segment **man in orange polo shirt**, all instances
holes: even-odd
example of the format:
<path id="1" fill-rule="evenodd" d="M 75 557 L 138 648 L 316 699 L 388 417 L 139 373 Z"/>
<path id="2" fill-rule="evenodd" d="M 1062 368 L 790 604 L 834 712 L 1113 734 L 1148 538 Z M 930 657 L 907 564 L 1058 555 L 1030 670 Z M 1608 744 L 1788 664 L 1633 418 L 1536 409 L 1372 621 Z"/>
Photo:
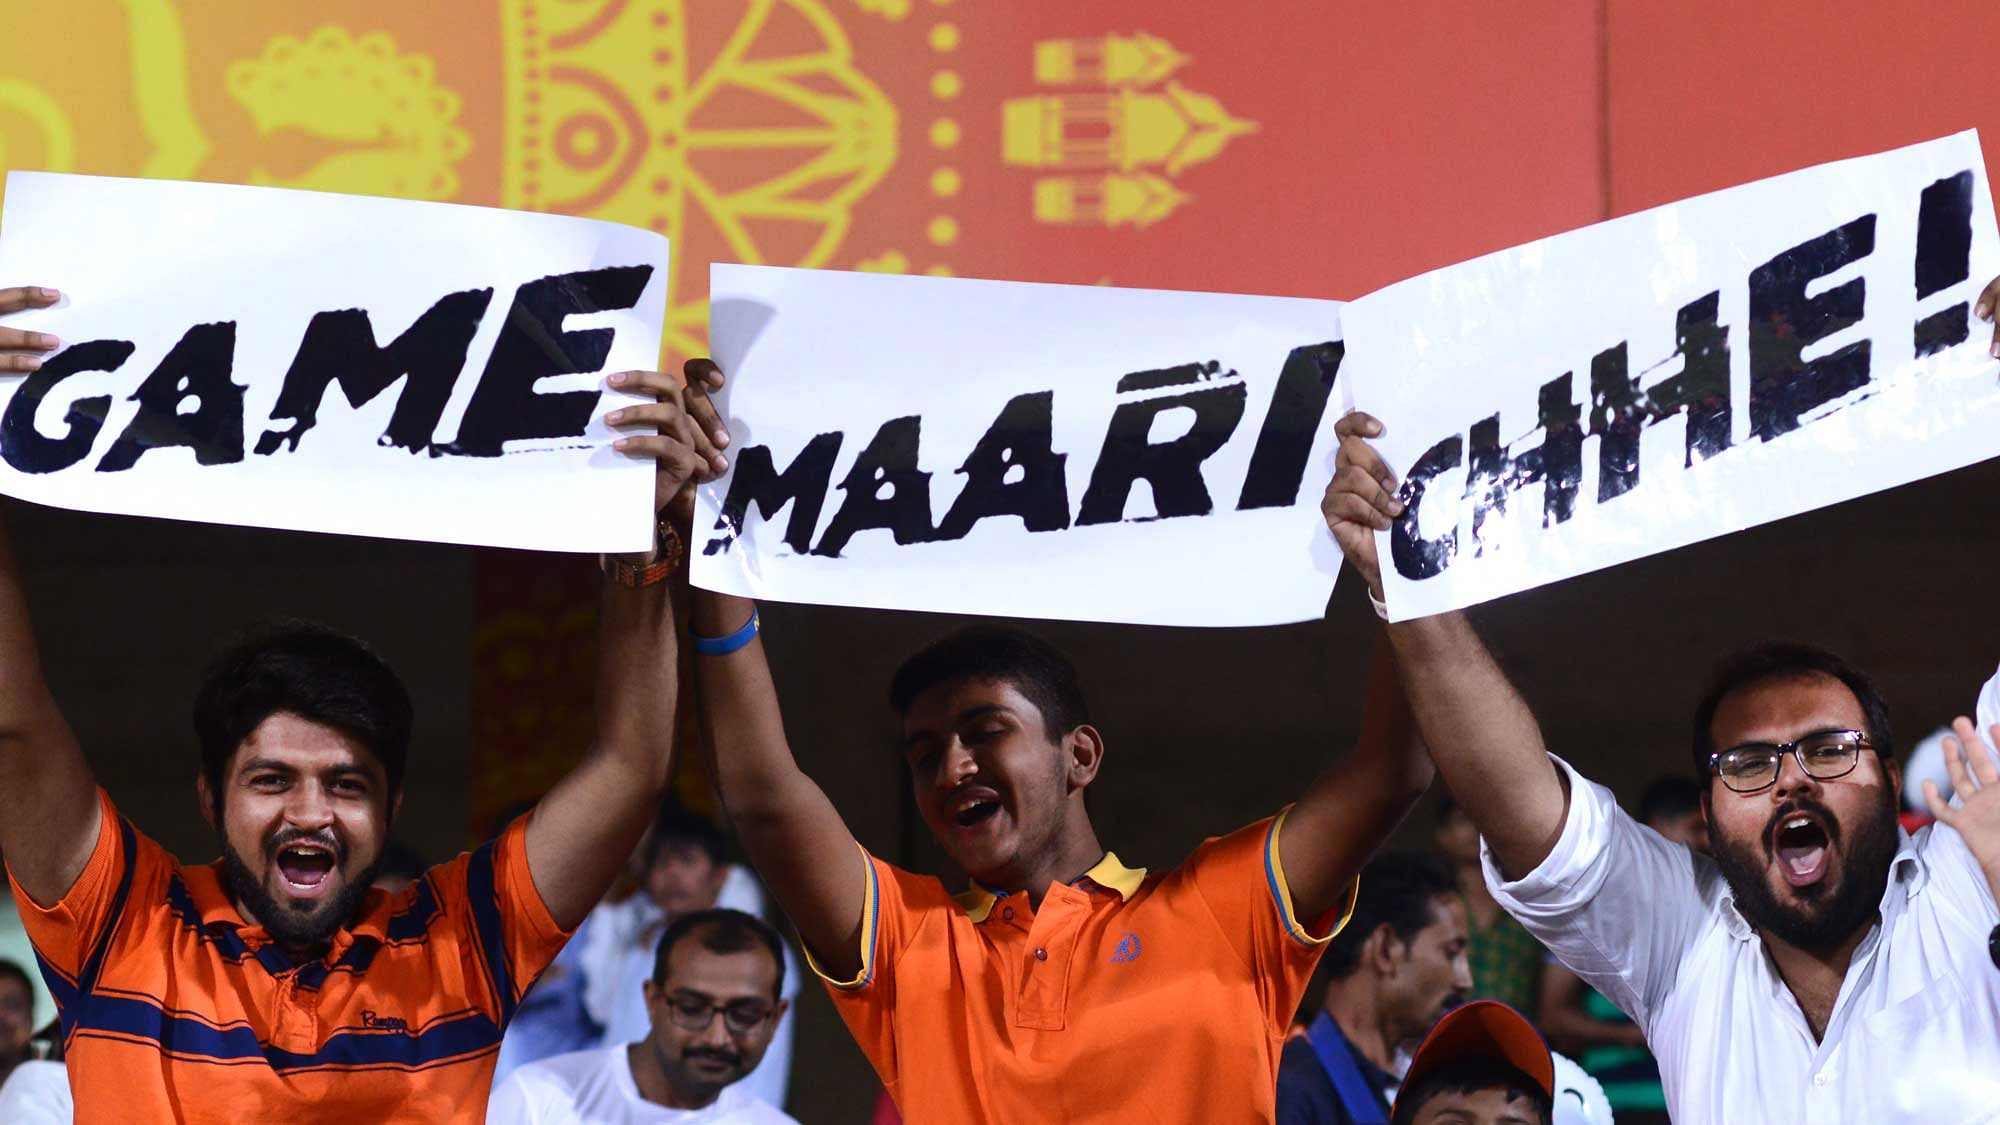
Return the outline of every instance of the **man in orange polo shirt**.
<path id="1" fill-rule="evenodd" d="M 608 559 L 600 642 L 597 745 L 535 808 L 486 846 L 437 868 L 394 896 L 369 887 L 398 806 L 413 708 L 398 677 L 361 642 L 316 625 L 278 625 L 232 649 L 211 668 L 194 710 L 203 755 L 196 788 L 221 841 L 222 861 L 185 869 L 123 819 L 100 788 L 42 679 L 19 574 L 0 534 L 0 848 L 42 971 L 58 1001 L 78 1121 L 476 1122 L 482 1118 L 501 1032 L 524 992 L 608 885 L 636 842 L 667 778 L 676 689 L 676 632 L 659 559 Z M 658 460 L 656 497 L 673 497 L 690 476 L 711 470 L 687 454 L 688 442 L 648 435 L 620 439 L 621 449 Z M 32 373 L 56 340 L 0 326 L 0 372 Z M 0 314 L 55 302 L 53 290 L 0 288 Z M 610 377 L 615 386 L 667 388 L 664 376 L 630 373 Z M 647 408 L 646 425 L 674 426 L 670 401 Z"/>
<path id="2" fill-rule="evenodd" d="M 903 871 L 861 850 L 827 797 L 792 759 L 750 603 L 696 590 L 691 621 L 701 693 L 723 799 L 752 859 L 791 918 L 848 1026 L 912 1125 L 970 1122 L 1264 1123 L 1273 1120 L 1276 1072 L 1288 1029 L 1313 965 L 1352 904 L 1356 873 L 1429 782 L 1431 770 L 1399 705 L 1369 709 L 1360 743 L 1282 813 L 1200 846 L 1178 869 L 1152 873 L 1127 866 L 1100 843 L 1084 798 L 1107 752 L 1069 662 L 1042 641 L 1016 630 L 983 625 L 951 635 L 906 662 L 891 686 L 916 802 L 935 838 L 974 882 L 955 896 L 938 879 Z M 687 370 L 697 456 L 728 440 L 702 393 L 722 386 L 714 364 L 695 360 Z"/>

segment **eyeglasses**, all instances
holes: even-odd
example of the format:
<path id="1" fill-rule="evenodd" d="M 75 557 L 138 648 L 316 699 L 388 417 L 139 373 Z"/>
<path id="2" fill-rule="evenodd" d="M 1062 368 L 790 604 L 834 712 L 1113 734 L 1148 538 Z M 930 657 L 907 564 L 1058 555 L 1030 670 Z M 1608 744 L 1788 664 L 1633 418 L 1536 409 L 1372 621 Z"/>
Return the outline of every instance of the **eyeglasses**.
<path id="1" fill-rule="evenodd" d="M 1850 730 L 1813 733 L 1791 743 L 1748 743 L 1711 755 L 1709 762 L 1711 772 L 1720 778 L 1731 791 L 1742 793 L 1755 792 L 1771 786 L 1778 778 L 1785 754 L 1792 754 L 1805 774 L 1819 780 L 1832 780 L 1854 771 L 1860 750 L 1873 748 L 1864 732 Z"/>
<path id="2" fill-rule="evenodd" d="M 717 1011 L 721 1013 L 728 1031 L 738 1034 L 745 1034 L 755 1030 L 768 1019 L 774 1007 L 769 1003 L 753 999 L 738 1000 L 725 1005 L 718 1005 L 705 996 L 689 993 L 675 993 L 666 999 L 674 1023 L 687 1031 L 706 1031 Z"/>

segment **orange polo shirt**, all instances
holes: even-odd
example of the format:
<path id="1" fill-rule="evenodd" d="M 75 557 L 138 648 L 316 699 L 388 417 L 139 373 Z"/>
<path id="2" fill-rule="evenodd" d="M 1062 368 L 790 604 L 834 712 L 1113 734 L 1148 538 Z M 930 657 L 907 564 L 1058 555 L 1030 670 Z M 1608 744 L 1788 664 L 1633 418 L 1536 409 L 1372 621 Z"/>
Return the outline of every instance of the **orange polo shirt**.
<path id="1" fill-rule="evenodd" d="M 523 992 L 566 941 L 532 884 L 525 853 L 525 816 L 489 844 L 437 867 L 396 896 L 370 891 L 353 926 L 337 932 L 324 959 L 295 967 L 260 927 L 248 925 L 231 902 L 220 863 L 186 869 L 117 814 L 101 793 L 101 832 L 90 861 L 62 901 L 44 910 L 15 885 L 14 897 L 58 1005 L 78 1122 L 173 1121 L 246 1125 L 251 1122 L 482 1122 L 501 1034 Z"/>
<path id="2" fill-rule="evenodd" d="M 1325 942 L 1343 925 L 1354 901 L 1307 926 L 1295 918 L 1276 844 L 1282 814 L 1201 845 L 1180 868 L 1160 875 L 1127 868 L 1111 853 L 1072 885 L 1052 884 L 1037 911 L 1022 891 L 999 895 L 978 887 L 953 897 L 936 878 L 914 875 L 869 856 L 869 902 L 863 919 L 861 973 L 849 982 L 826 979 L 838 1010 L 911 1125 L 1110 1123 L 1229 1125 L 1273 1121 L 1277 1070 L 1289 1025 Z"/>

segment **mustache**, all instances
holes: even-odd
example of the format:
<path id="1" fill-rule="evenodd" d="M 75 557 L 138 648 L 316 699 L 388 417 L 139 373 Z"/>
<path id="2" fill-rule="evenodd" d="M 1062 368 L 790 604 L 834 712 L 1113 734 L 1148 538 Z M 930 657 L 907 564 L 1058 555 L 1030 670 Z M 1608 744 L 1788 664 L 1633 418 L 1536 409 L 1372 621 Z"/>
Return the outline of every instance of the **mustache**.
<path id="1" fill-rule="evenodd" d="M 1782 822 L 1799 813 L 1811 814 L 1825 829 L 1829 844 L 1838 845 L 1842 838 L 1842 827 L 1839 820 L 1831 810 L 1821 803 L 1808 798 L 1795 797 L 1785 802 L 1768 820 L 1761 837 L 1763 848 L 1767 858 L 1774 854 L 1776 829 Z"/>
<path id="2" fill-rule="evenodd" d="M 342 841 L 331 833 L 292 829 L 288 830 L 282 829 L 265 838 L 264 844 L 266 857 L 273 858 L 285 848 L 300 843 L 314 844 L 328 849 L 334 857 L 336 866 L 344 865 L 347 858 L 347 849 Z"/>
<path id="3" fill-rule="evenodd" d="M 733 1051 L 707 1047 L 690 1047 L 683 1050 L 682 1055 L 683 1059 L 691 1060 L 701 1058 L 711 1059 L 733 1066 L 741 1065 L 741 1056 Z"/>

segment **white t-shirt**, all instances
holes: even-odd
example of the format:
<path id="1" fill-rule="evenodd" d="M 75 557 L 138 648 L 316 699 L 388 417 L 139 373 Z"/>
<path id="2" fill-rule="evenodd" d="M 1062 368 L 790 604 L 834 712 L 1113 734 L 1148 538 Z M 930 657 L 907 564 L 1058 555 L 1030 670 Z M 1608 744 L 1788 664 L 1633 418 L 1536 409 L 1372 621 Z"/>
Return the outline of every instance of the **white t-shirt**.
<path id="1" fill-rule="evenodd" d="M 18 1064 L 0 1087 L 0 1123 L 7 1125 L 69 1125 L 73 1118 L 73 1103 L 65 1066 L 58 1062 L 31 1060 Z"/>
<path id="2" fill-rule="evenodd" d="M 726 1087 L 711 1106 L 697 1110 L 675 1110 L 643 1099 L 632 1076 L 625 1044 L 561 1055 L 520 1067 L 496 1088 L 487 1108 L 487 1125 L 799 1125 L 794 1119 L 736 1086 Z"/>
<path id="3" fill-rule="evenodd" d="M 2000 974 L 1988 958 L 1986 940 L 2000 913 L 1978 865 L 1957 833 L 1939 823 L 1911 837 L 1901 832 L 1877 923 L 1856 948 L 1824 1037 L 1817 1041 L 1754 930 L 1741 916 L 1717 865 L 1643 826 L 1621 810 L 1612 794 L 1555 759 L 1571 780 L 1569 814 L 1558 842 L 1539 868 L 1507 883 L 1482 845 L 1486 882 L 1497 900 L 1562 962 L 1634 1019 L 1658 1061 L 1672 1118 L 1683 1125 L 1885 1122 L 1984 1122 L 2000 1118 Z"/>

